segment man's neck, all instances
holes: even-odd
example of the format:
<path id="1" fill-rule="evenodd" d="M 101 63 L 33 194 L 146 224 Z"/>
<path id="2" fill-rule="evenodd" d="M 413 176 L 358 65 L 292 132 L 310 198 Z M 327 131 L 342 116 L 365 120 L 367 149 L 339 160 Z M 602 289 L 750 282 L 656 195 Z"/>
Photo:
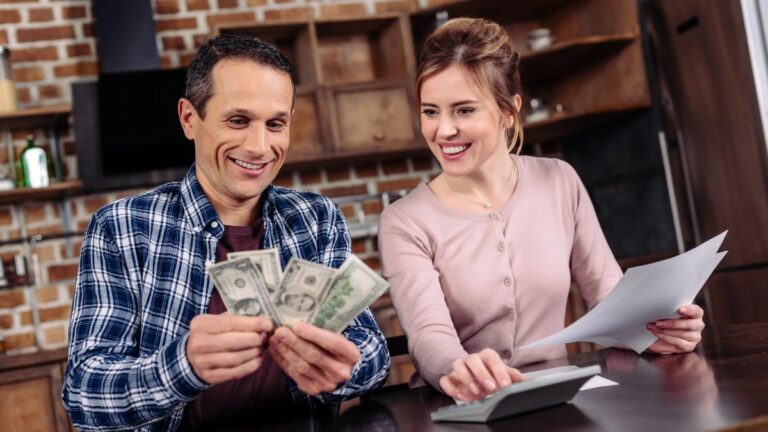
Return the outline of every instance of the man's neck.
<path id="1" fill-rule="evenodd" d="M 202 188 L 204 193 L 215 210 L 223 224 L 229 226 L 251 226 L 256 219 L 261 215 L 263 202 L 262 201 L 264 193 L 246 200 L 236 200 L 218 193 L 215 188 L 211 187 L 203 176 L 198 175 L 198 179 Z"/>

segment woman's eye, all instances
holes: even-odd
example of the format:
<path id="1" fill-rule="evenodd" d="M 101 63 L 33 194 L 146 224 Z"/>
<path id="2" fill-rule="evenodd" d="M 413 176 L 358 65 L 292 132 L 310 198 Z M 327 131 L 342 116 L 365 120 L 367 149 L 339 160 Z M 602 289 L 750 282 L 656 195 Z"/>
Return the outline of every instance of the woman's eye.
<path id="1" fill-rule="evenodd" d="M 463 107 L 457 110 L 457 113 L 461 115 L 468 115 L 474 112 L 475 112 L 475 108 Z"/>
<path id="2" fill-rule="evenodd" d="M 233 127 L 238 128 L 242 128 L 247 127 L 249 123 L 249 119 L 248 119 L 244 117 L 233 117 L 228 120 L 228 123 Z"/>
<path id="3" fill-rule="evenodd" d="M 432 109 L 424 109 L 423 111 L 422 109 L 422 114 L 428 117 L 432 117 L 436 115 L 437 115 L 437 111 Z"/>

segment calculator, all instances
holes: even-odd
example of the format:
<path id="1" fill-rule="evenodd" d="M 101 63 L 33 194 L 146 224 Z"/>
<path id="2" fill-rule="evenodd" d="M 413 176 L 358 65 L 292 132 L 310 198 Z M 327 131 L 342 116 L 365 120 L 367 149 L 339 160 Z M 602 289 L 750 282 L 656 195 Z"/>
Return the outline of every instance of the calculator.
<path id="1" fill-rule="evenodd" d="M 549 374 L 512 384 L 481 400 L 463 404 L 459 404 L 443 407 L 431 413 L 432 420 L 436 422 L 441 421 L 482 423 L 567 402 L 573 398 L 585 382 L 601 372 L 601 367 L 596 365 Z"/>

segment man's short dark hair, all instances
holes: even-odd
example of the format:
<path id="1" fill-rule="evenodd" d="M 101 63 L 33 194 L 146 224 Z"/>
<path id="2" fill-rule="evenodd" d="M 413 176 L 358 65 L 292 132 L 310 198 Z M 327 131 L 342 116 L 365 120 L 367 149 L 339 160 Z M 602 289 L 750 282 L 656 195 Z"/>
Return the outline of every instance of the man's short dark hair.
<path id="1" fill-rule="evenodd" d="M 204 118 L 207 103 L 213 94 L 212 70 L 217 63 L 223 59 L 240 59 L 253 61 L 261 65 L 285 72 L 289 75 L 295 97 L 295 79 L 293 67 L 282 53 L 270 44 L 252 36 L 233 34 L 224 34 L 212 38 L 199 48 L 192 60 L 188 69 L 185 90 L 185 96 L 191 103 L 197 111 L 200 117 Z"/>

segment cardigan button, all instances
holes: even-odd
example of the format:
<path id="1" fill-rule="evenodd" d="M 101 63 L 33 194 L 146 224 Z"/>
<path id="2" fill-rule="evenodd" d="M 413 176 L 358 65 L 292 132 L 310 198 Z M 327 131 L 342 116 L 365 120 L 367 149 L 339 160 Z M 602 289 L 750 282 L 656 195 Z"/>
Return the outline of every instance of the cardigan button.
<path id="1" fill-rule="evenodd" d="M 507 286 L 511 286 L 512 284 L 512 279 L 510 277 L 506 277 L 504 280 L 504 284 Z"/>
<path id="2" fill-rule="evenodd" d="M 511 359 L 512 355 L 511 351 L 509 350 L 503 350 L 501 354 L 502 358 L 503 358 L 506 360 L 507 360 Z"/>

